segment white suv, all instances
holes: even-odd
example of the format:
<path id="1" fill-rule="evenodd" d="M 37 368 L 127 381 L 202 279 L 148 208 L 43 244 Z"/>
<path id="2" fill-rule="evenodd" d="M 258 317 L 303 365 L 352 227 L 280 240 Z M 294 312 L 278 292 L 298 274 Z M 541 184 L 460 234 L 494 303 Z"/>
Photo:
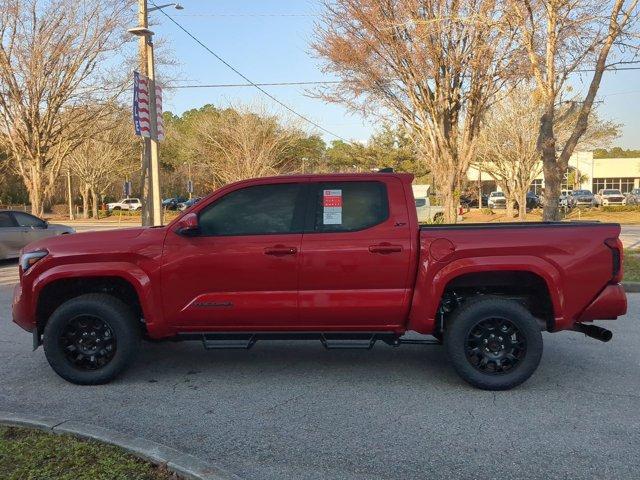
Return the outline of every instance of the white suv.
<path id="1" fill-rule="evenodd" d="M 626 199 L 620 190 L 616 189 L 601 189 L 594 197 L 595 204 L 599 206 L 618 205 L 626 205 Z"/>
<path id="2" fill-rule="evenodd" d="M 118 202 L 112 203 L 108 203 L 107 207 L 109 211 L 120 210 L 125 210 L 136 211 L 142 209 L 142 204 L 138 198 L 126 198 L 128 199 L 123 199 Z"/>

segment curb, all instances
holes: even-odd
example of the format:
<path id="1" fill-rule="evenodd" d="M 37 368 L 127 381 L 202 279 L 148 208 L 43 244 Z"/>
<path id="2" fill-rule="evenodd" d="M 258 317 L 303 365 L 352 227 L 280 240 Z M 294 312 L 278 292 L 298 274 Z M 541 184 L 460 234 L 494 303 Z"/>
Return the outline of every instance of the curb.
<path id="1" fill-rule="evenodd" d="M 640 282 L 623 282 L 623 285 L 625 292 L 630 293 L 640 293 Z"/>
<path id="2" fill-rule="evenodd" d="M 81 423 L 70 420 L 63 420 L 47 417 L 0 412 L 0 424 L 10 426 L 17 426 L 28 427 L 46 431 L 56 434 L 66 434 L 85 439 L 93 440 L 117 446 L 142 459 L 158 465 L 164 465 L 171 471 L 186 479 L 195 480 L 242 480 L 237 476 L 211 465 L 193 456 L 164 445 L 152 441 L 104 428 Z"/>

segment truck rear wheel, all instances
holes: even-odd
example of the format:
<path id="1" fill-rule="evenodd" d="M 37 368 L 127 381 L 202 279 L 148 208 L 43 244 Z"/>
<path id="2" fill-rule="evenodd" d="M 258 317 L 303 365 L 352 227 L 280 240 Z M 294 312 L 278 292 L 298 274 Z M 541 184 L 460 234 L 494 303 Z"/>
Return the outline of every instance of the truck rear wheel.
<path id="1" fill-rule="evenodd" d="M 516 302 L 493 297 L 471 299 L 456 311 L 446 326 L 444 334 L 444 343 L 449 357 L 457 373 L 468 383 L 479 388 L 489 390 L 505 390 L 510 389 L 524 382 L 534 373 L 540 361 L 543 348 L 541 330 L 535 318 L 522 306 Z"/>
<path id="2" fill-rule="evenodd" d="M 137 352 L 140 340 L 140 330 L 134 315 L 126 305 L 115 297 L 104 294 L 86 294 L 67 301 L 55 310 L 45 326 L 43 344 L 47 360 L 56 373 L 68 381 L 76 384 L 91 385 L 107 383 L 119 374 L 133 359 Z"/>

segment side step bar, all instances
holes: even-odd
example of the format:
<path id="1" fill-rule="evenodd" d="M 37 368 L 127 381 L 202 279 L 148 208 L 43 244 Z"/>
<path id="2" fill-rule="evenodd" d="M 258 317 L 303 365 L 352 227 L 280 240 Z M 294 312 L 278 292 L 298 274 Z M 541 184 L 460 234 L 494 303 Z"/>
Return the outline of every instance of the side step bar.
<path id="1" fill-rule="evenodd" d="M 283 341 L 300 340 L 319 340 L 326 349 L 372 349 L 377 341 L 382 341 L 388 345 L 396 347 L 403 344 L 422 345 L 441 345 L 437 339 L 403 338 L 394 333 L 388 332 L 282 332 L 230 333 L 204 332 L 202 333 L 180 333 L 175 340 L 197 340 L 201 341 L 205 349 L 250 349 L 259 340 L 279 340 Z"/>

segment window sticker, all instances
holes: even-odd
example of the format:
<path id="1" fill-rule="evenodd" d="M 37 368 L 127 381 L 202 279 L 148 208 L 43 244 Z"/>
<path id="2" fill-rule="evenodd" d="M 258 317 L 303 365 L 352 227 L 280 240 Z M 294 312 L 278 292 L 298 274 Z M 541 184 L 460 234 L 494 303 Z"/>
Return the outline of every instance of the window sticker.
<path id="1" fill-rule="evenodd" d="M 323 190 L 323 225 L 329 225 L 342 224 L 342 190 Z"/>

